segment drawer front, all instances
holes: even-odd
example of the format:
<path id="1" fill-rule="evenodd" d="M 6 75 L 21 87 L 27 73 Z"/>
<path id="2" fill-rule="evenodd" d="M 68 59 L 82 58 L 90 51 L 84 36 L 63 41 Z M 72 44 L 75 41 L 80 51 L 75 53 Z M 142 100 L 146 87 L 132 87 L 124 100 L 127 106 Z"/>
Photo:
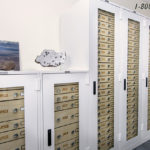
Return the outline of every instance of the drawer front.
<path id="1" fill-rule="evenodd" d="M 102 83 L 98 85 L 98 89 L 100 90 L 105 89 L 113 88 L 113 87 L 112 83 Z"/>
<path id="2" fill-rule="evenodd" d="M 106 82 L 110 82 L 113 83 L 114 78 L 109 76 L 105 76 L 107 77 L 100 77 L 98 78 L 98 82 L 102 83 Z"/>
<path id="3" fill-rule="evenodd" d="M 128 56 L 129 58 L 133 58 L 137 57 L 137 54 L 135 53 L 129 53 Z"/>
<path id="4" fill-rule="evenodd" d="M 108 128 L 108 127 L 113 128 L 114 124 L 111 123 L 113 122 L 105 121 L 107 122 L 102 122 L 98 123 L 98 128 L 99 130 L 103 129 Z"/>
<path id="5" fill-rule="evenodd" d="M 60 103 L 55 104 L 55 111 L 60 111 L 64 110 L 69 109 L 77 108 L 79 104 L 78 105 L 78 100 L 73 100 L 75 101 L 71 101 Z"/>
<path id="6" fill-rule="evenodd" d="M 114 22 L 114 18 L 111 16 L 107 16 L 100 14 L 98 16 L 99 21 L 102 21 L 112 23 Z"/>
<path id="7" fill-rule="evenodd" d="M 135 41 L 139 40 L 139 36 L 135 35 L 129 35 L 128 37 L 129 41 L 132 40 L 130 41 Z"/>
<path id="8" fill-rule="evenodd" d="M 114 69 L 114 65 L 110 63 L 99 63 L 98 65 L 98 69 Z"/>
<path id="9" fill-rule="evenodd" d="M 76 138 L 75 139 L 65 142 L 61 144 L 56 145 L 56 146 L 55 150 L 67 150 L 74 149 L 79 147 L 79 140 L 80 139 Z"/>
<path id="10" fill-rule="evenodd" d="M 74 123 L 79 121 L 78 118 L 79 120 L 78 113 L 78 108 L 74 109 L 69 110 L 71 109 L 63 111 L 55 112 L 55 126 L 56 128 L 59 127 L 69 124 Z"/>
<path id="11" fill-rule="evenodd" d="M 103 63 L 113 63 L 114 61 L 115 60 L 111 57 L 100 57 L 99 59 L 98 57 L 98 62 Z"/>
<path id="12" fill-rule="evenodd" d="M 105 43 L 100 43 L 99 45 L 98 43 L 98 48 L 101 49 L 106 49 L 113 50 L 114 49 L 114 45 L 113 44 Z"/>
<path id="13" fill-rule="evenodd" d="M 114 51 L 110 50 L 103 49 L 99 49 L 98 51 L 99 59 L 100 57 L 101 56 L 107 56 L 112 57 L 114 55 Z"/>
<path id="14" fill-rule="evenodd" d="M 21 128 L 24 128 L 24 120 L 22 119 L 18 119 L 20 120 L 16 120 L 4 122 L 0 123 L 0 133 L 3 132 L 9 131 Z"/>
<path id="15" fill-rule="evenodd" d="M 110 107 L 114 107 L 114 102 L 113 101 L 109 101 L 107 102 L 98 104 L 98 107 L 100 107 L 100 109 L 105 109 Z"/>
<path id="16" fill-rule="evenodd" d="M 71 125 L 70 125 L 55 129 L 55 144 L 60 144 L 58 143 L 64 142 L 77 137 L 79 136 L 79 127 L 78 123 L 76 123 Z"/>
<path id="17" fill-rule="evenodd" d="M 101 35 L 112 37 L 114 37 L 114 33 L 113 30 L 108 30 L 100 28 L 98 30 L 98 34 Z"/>
<path id="18" fill-rule="evenodd" d="M 101 96 L 113 95 L 113 93 L 112 89 L 103 89 L 105 90 L 100 90 L 98 91 L 98 95 Z"/>
<path id="19" fill-rule="evenodd" d="M 100 139 L 100 141 L 105 141 L 113 139 L 113 134 L 111 133 L 107 133 L 109 134 L 104 135 L 106 134 L 102 135 L 98 135 L 98 136 Z"/>
<path id="20" fill-rule="evenodd" d="M 139 49 L 139 43 L 135 41 L 130 41 L 128 42 L 129 46 L 134 47 L 138 47 Z"/>
<path id="21" fill-rule="evenodd" d="M 25 150 L 25 144 L 24 146 L 25 140 L 23 137 L 22 139 L 20 139 L 9 142 L 1 144 L 0 145 L 0 149 L 3 150 Z"/>
<path id="22" fill-rule="evenodd" d="M 103 109 L 101 110 L 100 108 L 98 115 L 101 115 L 99 116 L 104 115 L 112 114 L 114 112 L 113 108 L 105 108 L 107 109 Z"/>
<path id="23" fill-rule="evenodd" d="M 20 90 L 22 89 L 18 90 L 12 90 L 4 91 L 0 90 L 0 101 L 10 100 L 19 99 L 23 99 L 24 97 L 24 90 Z"/>
<path id="24" fill-rule="evenodd" d="M 137 56 L 138 56 L 136 52 L 137 52 L 139 48 L 134 46 L 135 47 L 133 47 L 129 45 L 128 48 L 129 53 L 132 53 L 130 54 L 135 53 L 137 58 Z"/>
<path id="25" fill-rule="evenodd" d="M 102 42 L 105 42 L 113 44 L 114 43 L 114 39 L 111 38 L 106 36 L 98 35 L 98 40 Z"/>
<path id="26" fill-rule="evenodd" d="M 112 127 L 105 127 L 107 128 L 99 129 L 98 130 L 100 135 L 104 135 L 112 133 Z"/>
<path id="27" fill-rule="evenodd" d="M 113 115 L 111 113 L 110 115 L 102 116 L 98 117 L 98 123 L 103 122 L 107 122 L 105 121 L 112 122 L 113 120 Z"/>
<path id="28" fill-rule="evenodd" d="M 113 97 L 109 95 L 109 96 L 98 97 L 98 104 L 102 103 L 111 102 L 113 101 Z"/>
<path id="29" fill-rule="evenodd" d="M 134 35 L 132 36 L 136 35 L 134 34 L 139 35 L 139 30 L 130 30 L 129 35 Z"/>
<path id="30" fill-rule="evenodd" d="M 0 107 L 0 122 L 4 121 L 17 119 L 22 118 L 24 118 L 24 101 L 23 99 L 21 100 L 10 101 L 2 102 L 0 104 L 1 104 Z"/>
<path id="31" fill-rule="evenodd" d="M 24 129 L 17 129 L 19 130 L 8 131 L 10 132 L 5 132 L 0 134 L 0 145 L 1 143 L 10 142 L 8 141 L 16 140 L 20 138 L 23 138 L 25 133 Z"/>
<path id="32" fill-rule="evenodd" d="M 78 85 L 76 84 L 72 84 L 74 85 L 68 85 L 56 86 L 55 89 L 55 94 L 60 94 L 69 93 L 78 92 Z"/>
<path id="33" fill-rule="evenodd" d="M 99 27 L 102 28 L 110 30 L 114 30 L 114 25 L 112 24 L 110 24 L 106 22 L 99 21 L 98 24 Z"/>
<path id="34" fill-rule="evenodd" d="M 53 96 L 55 97 L 55 103 L 65 102 L 74 100 L 78 100 L 79 98 L 79 97 L 78 93 L 68 93 L 66 94 L 57 95 Z"/>
<path id="35" fill-rule="evenodd" d="M 113 70 L 99 70 L 98 72 L 98 76 L 113 76 L 114 72 Z"/>
<path id="36" fill-rule="evenodd" d="M 138 65 L 134 64 L 128 64 L 128 69 L 137 69 L 138 67 Z"/>
<path id="37" fill-rule="evenodd" d="M 99 144 L 98 150 L 108 150 L 112 147 L 113 143 L 113 141 L 110 142 L 110 140 L 107 140 L 109 141 L 105 141 L 100 143 Z"/>

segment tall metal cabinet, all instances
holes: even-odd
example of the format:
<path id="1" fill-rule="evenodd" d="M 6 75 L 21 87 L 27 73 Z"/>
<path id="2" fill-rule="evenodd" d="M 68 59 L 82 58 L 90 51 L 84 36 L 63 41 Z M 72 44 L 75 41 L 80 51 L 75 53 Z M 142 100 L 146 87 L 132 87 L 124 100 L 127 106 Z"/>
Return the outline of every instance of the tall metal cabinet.
<path id="1" fill-rule="evenodd" d="M 61 72 L 63 73 L 51 74 L 43 74 L 43 121 L 44 131 L 44 145 L 43 149 L 46 150 L 65 150 L 63 149 L 70 150 L 83 150 L 87 148 L 88 138 L 90 136 L 88 132 L 89 130 L 89 126 L 88 124 L 89 120 L 88 118 L 89 114 L 88 109 L 89 111 L 89 86 L 88 88 L 89 81 L 88 74 L 83 72 L 77 72 L 65 73 Z"/>
<path id="2" fill-rule="evenodd" d="M 19 74 L 15 73 L 13 74 L 9 73 L 8 75 L 0 75 L 0 149 L 5 150 L 34 150 L 32 149 L 40 150 L 38 127 L 38 95 L 36 86 L 37 84 L 38 75 L 24 75 L 20 73 Z"/>

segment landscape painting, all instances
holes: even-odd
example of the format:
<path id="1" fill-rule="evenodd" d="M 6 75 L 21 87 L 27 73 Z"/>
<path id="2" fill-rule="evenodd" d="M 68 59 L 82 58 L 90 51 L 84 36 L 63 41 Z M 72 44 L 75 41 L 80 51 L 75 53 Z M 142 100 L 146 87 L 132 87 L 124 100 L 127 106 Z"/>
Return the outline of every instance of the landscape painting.
<path id="1" fill-rule="evenodd" d="M 4 71 L 15 70 L 20 70 L 19 57 L 19 43 L 17 42 L 4 41 L 0 41 L 0 70 L 6 70 Z"/>

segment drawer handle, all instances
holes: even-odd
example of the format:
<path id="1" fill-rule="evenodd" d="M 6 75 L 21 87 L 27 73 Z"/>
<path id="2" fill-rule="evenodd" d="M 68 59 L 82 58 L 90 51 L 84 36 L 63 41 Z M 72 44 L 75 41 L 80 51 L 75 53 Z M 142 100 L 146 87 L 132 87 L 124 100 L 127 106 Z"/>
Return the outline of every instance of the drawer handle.
<path id="1" fill-rule="evenodd" d="M 75 106 L 74 102 L 73 104 L 72 102 L 71 107 L 74 108 Z"/>
<path id="2" fill-rule="evenodd" d="M 72 142 L 71 144 L 72 148 L 75 144 L 75 142 Z"/>
<path id="3" fill-rule="evenodd" d="M 74 129 L 71 133 L 72 134 L 74 134 L 75 133 Z"/>
<path id="4" fill-rule="evenodd" d="M 17 122 L 15 125 L 14 123 L 14 127 L 16 130 L 19 126 L 19 124 Z"/>
<path id="5" fill-rule="evenodd" d="M 75 91 L 75 88 L 73 87 L 70 89 L 73 91 Z"/>
<path id="6" fill-rule="evenodd" d="M 58 134 L 57 139 L 60 139 L 61 137 L 61 135 L 59 135 Z"/>
<path id="7" fill-rule="evenodd" d="M 74 119 L 75 115 L 73 115 L 72 114 L 71 119 Z"/>
<path id="8" fill-rule="evenodd" d="M 15 99 L 18 95 L 18 93 L 14 93 L 14 94 Z"/>
<path id="9" fill-rule="evenodd" d="M 13 136 L 14 138 L 18 138 L 20 136 L 18 134 L 14 134 Z"/>
<path id="10" fill-rule="evenodd" d="M 71 99 L 75 99 L 75 96 L 73 95 L 72 94 Z"/>
<path id="11" fill-rule="evenodd" d="M 61 98 L 59 97 L 57 97 L 57 102 L 60 102 L 61 100 Z"/>
<path id="12" fill-rule="evenodd" d="M 60 122 L 61 119 L 59 118 L 58 117 L 57 122 Z"/>
<path id="13" fill-rule="evenodd" d="M 18 111 L 18 109 L 16 108 L 12 111 L 15 113 L 19 112 Z"/>

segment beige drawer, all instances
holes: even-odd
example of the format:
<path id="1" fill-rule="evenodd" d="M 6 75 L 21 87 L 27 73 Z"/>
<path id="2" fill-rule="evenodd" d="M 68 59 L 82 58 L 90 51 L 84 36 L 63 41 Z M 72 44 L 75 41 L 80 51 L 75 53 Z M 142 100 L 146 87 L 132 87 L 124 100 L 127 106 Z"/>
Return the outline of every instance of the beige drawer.
<path id="1" fill-rule="evenodd" d="M 129 63 L 133 64 L 137 62 L 137 59 L 129 58 L 128 59 L 128 63 Z"/>
<path id="2" fill-rule="evenodd" d="M 128 75 L 138 75 L 138 71 L 136 70 L 128 70 Z"/>
<path id="3" fill-rule="evenodd" d="M 127 120 L 127 125 L 130 124 L 137 123 L 138 122 L 138 118 L 132 118 L 134 119 Z"/>
<path id="4" fill-rule="evenodd" d="M 128 45 L 132 47 L 132 46 L 135 47 L 139 47 L 139 43 L 134 41 L 128 41 Z"/>
<path id="5" fill-rule="evenodd" d="M 20 139 L 9 142 L 1 144 L 0 145 L 0 150 L 25 150 L 25 139 L 23 138 L 21 139 Z"/>
<path id="6" fill-rule="evenodd" d="M 133 113 L 138 113 L 138 108 L 131 108 L 127 110 L 127 112 L 128 114 Z"/>
<path id="7" fill-rule="evenodd" d="M 137 124 L 133 124 L 129 126 L 128 125 L 127 132 L 133 131 L 138 129 L 138 128 Z"/>
<path id="8" fill-rule="evenodd" d="M 0 144 L 6 142 L 13 141 L 11 140 L 16 140 L 20 138 L 23 138 L 25 133 L 24 128 L 23 129 L 13 130 L 14 131 L 5 132 L 0 134 Z"/>
<path id="9" fill-rule="evenodd" d="M 129 97 L 127 100 L 128 104 L 129 103 L 137 102 L 137 101 L 136 97 Z"/>
<path id="10" fill-rule="evenodd" d="M 113 83 L 114 79 L 113 77 L 107 76 L 105 77 L 100 77 L 98 78 L 98 82 L 102 83 L 106 82 L 110 82 Z"/>
<path id="11" fill-rule="evenodd" d="M 131 135 L 129 134 L 127 134 L 127 139 L 129 140 L 137 136 L 137 133 L 135 133 Z"/>
<path id="12" fill-rule="evenodd" d="M 78 148 L 79 146 L 79 139 L 77 138 L 75 138 L 69 141 L 67 141 L 63 143 L 59 144 L 55 146 L 55 150 L 69 150 L 75 148 Z M 77 150 L 78 150 L 79 149 L 77 149 Z"/>
<path id="13" fill-rule="evenodd" d="M 59 128 L 55 129 L 55 144 L 58 144 L 69 140 L 75 138 L 79 136 L 79 124 L 77 123 L 69 125 Z"/>
<path id="14" fill-rule="evenodd" d="M 69 84 L 71 85 L 68 84 L 66 85 L 55 86 L 55 94 L 62 94 L 67 93 L 78 92 L 78 84 L 71 84 L 73 85 Z"/>
<path id="15" fill-rule="evenodd" d="M 0 133 L 3 132 L 4 132 L 16 129 L 23 128 L 24 128 L 24 120 L 22 119 L 18 119 L 20 120 L 16 120 L 4 122 L 0 123 Z"/>
<path id="16" fill-rule="evenodd" d="M 130 91 L 127 92 L 127 97 L 130 98 L 131 97 L 135 97 L 138 101 L 138 96 L 137 98 L 138 94 L 138 92 Z"/>
<path id="17" fill-rule="evenodd" d="M 103 89 L 105 90 L 100 90 L 98 91 L 98 95 L 101 96 L 113 95 L 113 93 L 112 89 Z"/>
<path id="18" fill-rule="evenodd" d="M 139 36 L 139 31 L 137 30 L 129 29 L 129 35 L 135 35 Z"/>
<path id="19" fill-rule="evenodd" d="M 108 29 L 111 30 L 109 29 L 114 30 L 114 25 L 107 22 L 105 22 L 99 21 L 98 24 L 99 29 L 100 28 Z"/>
<path id="20" fill-rule="evenodd" d="M 128 81 L 127 84 L 128 88 L 129 87 L 135 86 L 138 87 L 138 82 L 134 81 Z"/>
<path id="21" fill-rule="evenodd" d="M 98 128 L 99 130 L 110 127 L 111 128 L 115 127 L 114 126 L 114 123 L 113 122 L 105 121 L 107 122 L 102 122 L 98 123 Z"/>
<path id="22" fill-rule="evenodd" d="M 100 42 L 98 45 L 98 48 L 101 49 L 105 49 L 114 50 L 114 45 L 113 44 L 105 43 Z"/>
<path id="23" fill-rule="evenodd" d="M 128 120 L 133 120 L 138 118 L 138 114 L 137 114 L 131 113 L 133 114 L 128 114 L 127 117 Z"/>
<path id="24" fill-rule="evenodd" d="M 112 101 L 107 101 L 109 102 L 101 103 L 97 106 L 99 107 L 97 108 L 104 109 L 111 107 L 114 107 L 114 102 Z"/>
<path id="25" fill-rule="evenodd" d="M 138 65 L 134 64 L 128 64 L 128 69 L 138 69 Z"/>
<path id="26" fill-rule="evenodd" d="M 0 122 L 11 120 L 17 119 L 24 118 L 24 100 L 22 99 L 23 100 L 18 100 L 10 101 L 0 102 Z"/>
<path id="27" fill-rule="evenodd" d="M 114 85 L 111 83 L 102 83 L 98 85 L 98 89 L 102 90 L 103 89 L 108 89 L 113 88 Z"/>
<path id="28" fill-rule="evenodd" d="M 128 131 L 127 132 L 127 137 L 129 135 L 133 135 L 137 134 L 138 130 L 137 127 L 136 129 L 132 129 Z"/>
<path id="29" fill-rule="evenodd" d="M 130 27 L 128 28 L 139 29 L 140 27 L 139 23 L 131 20 L 129 20 L 128 26 Z"/>
<path id="30" fill-rule="evenodd" d="M 106 16 L 105 14 L 101 14 L 101 12 L 98 16 L 99 21 L 102 21 L 112 23 L 114 22 L 114 17 L 110 16 Z"/>
<path id="31" fill-rule="evenodd" d="M 114 31 L 113 30 L 109 30 L 100 28 L 98 28 L 98 34 L 101 35 L 112 37 L 114 37 Z"/>
<path id="32" fill-rule="evenodd" d="M 131 53 L 136 53 L 136 58 L 138 56 L 139 48 L 137 47 L 131 47 L 129 44 L 128 46 L 128 55 Z"/>
<path id="33" fill-rule="evenodd" d="M 98 137 L 100 140 L 101 141 L 105 141 L 114 139 L 113 138 L 113 133 L 110 133 L 101 135 L 99 133 Z"/>
<path id="34" fill-rule="evenodd" d="M 98 97 L 98 103 L 100 104 L 101 103 L 105 103 L 110 101 L 110 102 L 114 101 L 114 100 L 113 96 L 101 96 L 103 97 Z"/>
<path id="35" fill-rule="evenodd" d="M 128 40 L 131 41 L 129 40 L 134 41 L 138 41 L 139 40 L 139 36 L 134 35 L 136 36 L 133 35 L 128 35 Z"/>
<path id="36" fill-rule="evenodd" d="M 98 117 L 98 123 L 102 122 L 106 122 L 107 121 L 112 122 L 114 119 L 112 114 L 110 115 L 102 116 Z"/>
<path id="37" fill-rule="evenodd" d="M 100 143 L 98 146 L 98 150 L 108 150 L 113 147 L 113 143 L 111 142 L 102 142 L 104 143 Z"/>
<path id="38" fill-rule="evenodd" d="M 69 124 L 74 123 L 79 121 L 78 112 L 79 114 L 78 108 L 74 108 L 76 109 L 71 109 L 58 112 L 55 112 L 55 128 L 63 126 Z"/>
<path id="39" fill-rule="evenodd" d="M 108 63 L 98 63 L 98 69 L 114 69 L 114 64 Z"/>
<path id="40" fill-rule="evenodd" d="M 17 90 L 12 90 L 4 91 L 0 91 L 0 101 L 10 100 L 19 99 L 23 99 L 24 97 L 24 90 L 23 89 L 19 89 Z"/>
<path id="41" fill-rule="evenodd" d="M 55 111 L 60 111 L 68 109 L 77 108 L 79 104 L 78 105 L 78 100 L 73 100 L 75 101 L 71 101 L 60 103 L 56 103 L 55 106 Z"/>
<path id="42" fill-rule="evenodd" d="M 137 81 L 138 80 L 138 76 L 136 75 L 128 75 L 127 80 L 129 80 L 134 81 L 132 80 L 136 81 L 135 80 Z"/>
<path id="43" fill-rule="evenodd" d="M 56 95 L 54 96 L 55 98 L 55 103 L 66 102 L 67 101 L 78 100 L 79 98 L 79 94 L 77 93 L 69 93 L 67 94 Z"/>
<path id="44" fill-rule="evenodd" d="M 106 63 L 104 62 L 109 63 L 114 63 L 114 58 L 112 57 L 106 57 L 102 56 L 98 58 L 98 62 L 99 62 Z"/>
<path id="45" fill-rule="evenodd" d="M 108 108 L 104 109 L 100 109 L 98 113 L 98 115 L 102 116 L 105 115 L 111 114 L 115 111 L 114 110 L 113 108 Z"/>
<path id="46" fill-rule="evenodd" d="M 136 55 L 138 54 L 129 52 L 128 54 L 128 58 L 134 58 L 138 56 Z"/>
<path id="47" fill-rule="evenodd" d="M 132 91 L 137 92 L 138 92 L 138 86 L 128 86 L 127 91 L 129 91 L 134 92 Z"/>
<path id="48" fill-rule="evenodd" d="M 98 70 L 98 75 L 101 76 L 114 76 L 114 71 L 112 70 Z"/>
<path id="49" fill-rule="evenodd" d="M 98 52 L 98 57 L 103 56 L 107 56 L 111 57 L 114 56 L 114 51 L 112 50 L 99 49 Z"/>
<path id="50" fill-rule="evenodd" d="M 108 128 L 99 129 L 98 127 L 98 133 L 101 135 L 109 134 L 115 131 L 114 130 L 112 127 L 106 127 Z"/>
<path id="51" fill-rule="evenodd" d="M 127 103 L 127 107 L 128 109 L 135 108 L 137 109 L 138 107 L 138 103 L 137 102 L 133 102 L 131 103 Z"/>
<path id="52" fill-rule="evenodd" d="M 114 38 L 109 37 L 101 35 L 98 35 L 98 40 L 101 42 L 103 42 L 106 43 L 104 42 L 114 44 Z"/>

